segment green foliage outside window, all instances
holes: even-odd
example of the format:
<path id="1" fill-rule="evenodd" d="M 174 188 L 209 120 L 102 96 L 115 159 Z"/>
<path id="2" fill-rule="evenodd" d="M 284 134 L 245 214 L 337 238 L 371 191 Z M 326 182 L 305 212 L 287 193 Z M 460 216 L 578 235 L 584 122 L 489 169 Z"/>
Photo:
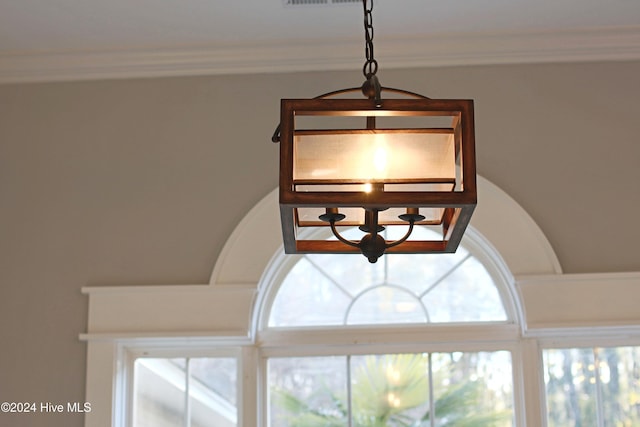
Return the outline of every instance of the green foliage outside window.
<path id="1" fill-rule="evenodd" d="M 503 427 L 512 425 L 511 395 L 491 390 L 484 378 L 476 376 L 473 358 L 476 353 L 466 354 L 457 353 L 457 361 L 452 354 L 409 354 L 374 356 L 352 356 L 350 361 L 351 371 L 351 414 L 353 427 L 430 427 L 432 415 L 437 427 Z M 272 409 L 277 415 L 271 422 L 271 427 L 344 427 L 348 425 L 349 409 L 347 390 L 328 385 L 326 381 L 320 380 L 315 391 L 304 397 L 295 391 L 278 388 L 272 389 Z M 434 399 L 428 398 L 431 389 L 429 374 L 431 369 Z M 433 370 L 436 356 L 440 358 L 441 369 Z"/>

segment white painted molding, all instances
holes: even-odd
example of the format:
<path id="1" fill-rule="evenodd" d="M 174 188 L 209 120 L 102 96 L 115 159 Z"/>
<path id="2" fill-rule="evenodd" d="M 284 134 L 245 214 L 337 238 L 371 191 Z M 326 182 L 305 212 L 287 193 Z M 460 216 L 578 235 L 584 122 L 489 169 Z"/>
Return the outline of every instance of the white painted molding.
<path id="1" fill-rule="evenodd" d="M 599 330 L 606 331 L 628 332 L 628 327 L 637 328 L 640 324 L 640 310 L 638 306 L 640 299 L 640 272 L 630 272 L 626 273 L 605 273 L 522 276 L 516 278 L 516 285 L 521 296 L 526 318 L 526 336 L 544 336 L 562 333 L 573 335 L 580 332 L 595 333 Z"/>
<path id="2" fill-rule="evenodd" d="M 553 248 L 540 228 L 526 211 L 510 196 L 497 186 L 481 176 L 477 176 L 478 194 L 478 204 L 469 224 L 484 237 L 486 249 L 492 251 L 495 257 L 502 257 L 512 275 L 550 274 L 558 274 L 563 271 Z"/>
<path id="3" fill-rule="evenodd" d="M 577 327 L 555 328 L 551 327 L 547 328 L 536 328 L 527 330 L 526 335 L 527 338 L 535 338 L 539 340 L 549 347 L 559 347 L 563 345 L 571 345 L 576 347 L 593 345 L 593 341 L 604 341 L 613 342 L 613 345 L 623 345 L 637 342 L 640 343 L 640 321 L 637 324 L 621 325 L 581 326 Z"/>
<path id="4" fill-rule="evenodd" d="M 452 341 L 465 342 L 470 345 L 480 345 L 484 342 L 512 342 L 518 339 L 521 331 L 517 325 L 506 323 L 489 325 L 479 322 L 471 324 L 466 324 L 461 329 L 460 324 L 443 324 L 388 326 L 389 325 L 340 327 L 333 330 L 308 328 L 302 331 L 293 329 L 281 328 L 273 328 L 261 331 L 258 343 L 262 349 L 271 348 L 291 347 L 291 343 L 302 346 L 314 346 L 327 347 L 326 342 L 331 341 L 333 345 L 356 346 L 360 347 L 383 344 L 390 342 L 412 346 L 418 345 L 423 346 L 427 343 L 431 345 L 447 344 Z M 334 351 L 329 347 L 328 352 Z"/>
<path id="5" fill-rule="evenodd" d="M 487 243 L 484 247 L 492 250 L 496 257 L 503 261 L 510 273 L 502 271 L 503 275 L 546 274 L 556 274 L 561 272 L 560 265 L 553 249 L 539 227 L 520 205 L 502 190 L 484 178 L 478 176 L 478 206 L 472 217 L 471 226 L 478 232 L 473 234 Z M 240 222 L 227 241 L 215 265 L 210 281 L 210 285 L 245 283 L 263 283 L 265 274 L 270 274 L 270 265 L 281 261 L 275 254 L 282 254 L 282 241 L 277 188 L 261 200 Z"/>
<path id="6" fill-rule="evenodd" d="M 204 75 L 337 70 L 360 70 L 362 63 L 362 40 L 331 40 L 323 43 L 304 43 L 291 41 L 166 49 L 74 51 L 16 52 L 0 54 L 0 83 L 10 83 Z M 376 56 L 385 68 L 523 63 L 603 61 L 640 60 L 640 26 L 541 32 L 522 32 L 441 34 L 418 38 L 376 40 Z"/>
<path id="7" fill-rule="evenodd" d="M 251 339 L 244 330 L 210 330 L 208 331 L 185 331 L 171 332 L 161 331 L 142 333 L 133 332 L 119 333 L 86 333 L 78 335 L 81 341 L 94 342 L 118 342 L 133 346 L 147 346 L 151 347 L 164 346 L 181 346 L 186 348 L 195 347 L 220 346 L 231 346 L 248 345 L 252 343 Z"/>
<path id="8" fill-rule="evenodd" d="M 274 254 L 284 253 L 279 211 L 278 188 L 269 193 L 250 210 L 236 227 L 226 242 L 216 261 L 210 280 L 210 285 L 215 285 L 219 283 L 231 284 L 238 283 L 253 283 L 258 284 Z"/>
<path id="9" fill-rule="evenodd" d="M 80 339 L 95 340 L 117 339 L 170 337 L 179 336 L 197 338 L 208 336 L 235 337 L 241 338 L 249 336 L 250 323 L 256 291 L 256 284 L 227 286 L 221 285 L 213 287 L 204 285 L 168 286 L 100 287 L 83 288 L 82 292 L 89 295 L 89 315 L 87 333 L 82 335 Z"/>

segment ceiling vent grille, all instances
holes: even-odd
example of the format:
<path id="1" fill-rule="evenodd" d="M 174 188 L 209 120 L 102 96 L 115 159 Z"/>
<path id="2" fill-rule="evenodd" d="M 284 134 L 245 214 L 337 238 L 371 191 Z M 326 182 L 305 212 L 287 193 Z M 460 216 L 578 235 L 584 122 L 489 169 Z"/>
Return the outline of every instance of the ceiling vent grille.
<path id="1" fill-rule="evenodd" d="M 284 5 L 287 7 L 299 6 L 316 5 L 328 5 L 351 4 L 361 4 L 363 0 L 283 0 Z"/>

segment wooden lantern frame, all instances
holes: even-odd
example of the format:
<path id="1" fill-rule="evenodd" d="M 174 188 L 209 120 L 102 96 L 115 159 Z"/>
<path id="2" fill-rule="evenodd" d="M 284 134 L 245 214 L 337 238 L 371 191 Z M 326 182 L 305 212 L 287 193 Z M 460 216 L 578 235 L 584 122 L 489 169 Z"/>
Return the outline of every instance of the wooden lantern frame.
<path id="1" fill-rule="evenodd" d="M 281 99 L 281 116 L 279 134 L 280 150 L 280 175 L 279 196 L 284 249 L 287 254 L 322 253 L 360 253 L 359 249 L 338 240 L 320 240 L 304 237 L 297 222 L 297 208 L 334 208 L 357 207 L 364 209 L 409 208 L 444 208 L 442 219 L 442 240 L 408 240 L 388 248 L 384 253 L 452 253 L 457 249 L 477 203 L 473 100 L 450 100 L 430 99 L 414 94 L 418 99 L 332 99 L 324 97 L 332 93 L 313 99 Z M 297 116 L 361 116 L 367 118 L 367 129 L 375 128 L 375 117 L 390 116 L 452 116 L 452 129 L 454 136 L 456 163 L 461 172 L 461 178 L 454 191 L 379 191 L 370 193 L 350 191 L 333 192 L 327 191 L 307 192 L 297 191 L 294 179 L 294 140 Z"/>

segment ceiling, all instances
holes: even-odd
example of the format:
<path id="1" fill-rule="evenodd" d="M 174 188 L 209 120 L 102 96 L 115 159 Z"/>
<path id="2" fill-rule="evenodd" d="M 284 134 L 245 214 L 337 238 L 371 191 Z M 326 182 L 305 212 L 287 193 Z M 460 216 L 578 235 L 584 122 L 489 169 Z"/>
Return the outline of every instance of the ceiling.
<path id="1" fill-rule="evenodd" d="M 341 4 L 288 6 L 281 0 L 0 0 L 0 82 L 51 81 L 108 78 L 340 69 L 360 69 L 364 61 L 364 37 L 362 4 L 358 1 Z M 374 0 L 375 55 L 383 67 L 396 67 L 640 59 L 640 0 Z"/>

